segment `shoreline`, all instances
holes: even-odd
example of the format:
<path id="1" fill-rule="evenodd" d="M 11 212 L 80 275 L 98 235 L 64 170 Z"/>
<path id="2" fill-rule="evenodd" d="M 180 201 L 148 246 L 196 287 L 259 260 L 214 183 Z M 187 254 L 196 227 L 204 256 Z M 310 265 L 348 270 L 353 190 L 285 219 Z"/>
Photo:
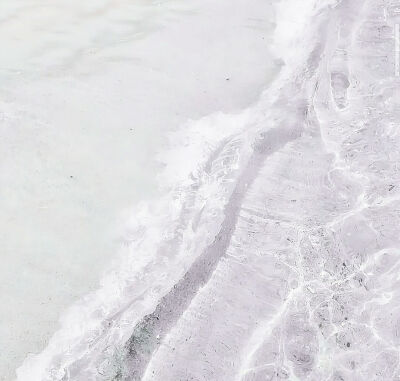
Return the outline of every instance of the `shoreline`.
<path id="1" fill-rule="evenodd" d="M 143 206 L 131 224 L 131 239 L 118 272 L 109 275 L 94 298 L 77 307 L 64 322 L 69 335 L 56 334 L 45 352 L 27 362 L 19 370 L 20 380 L 28 380 L 28 374 L 39 381 L 74 380 L 174 381 L 179 379 L 248 381 L 257 379 L 298 380 L 363 380 L 390 381 L 399 378 L 398 321 L 399 289 L 399 191 L 396 186 L 399 179 L 400 139 L 393 122 L 400 119 L 398 79 L 395 72 L 398 51 L 394 49 L 398 21 L 398 8 L 388 1 L 326 1 L 310 3 L 308 9 L 294 0 L 281 2 L 275 42 L 285 64 L 278 77 L 254 105 L 237 114 L 216 114 L 194 121 L 172 137 L 174 148 L 165 153 L 166 177 L 176 186 L 155 204 Z M 76 327 L 73 317 L 87 325 L 71 334 L 71 329 Z M 304 18 L 290 29 L 298 10 Z M 196 158 L 196 165 L 187 162 L 187 157 Z"/>
<path id="2" fill-rule="evenodd" d="M 235 2 L 236 10 L 230 14 L 233 4 L 216 4 L 193 1 L 189 6 L 177 1 L 146 5 L 131 4 L 127 11 L 90 2 L 81 7 L 78 2 L 71 2 L 62 7 L 29 6 L 27 10 L 22 3 L 2 25 L 2 41 L 9 44 L 9 53 L 0 63 L 0 76 L 4 84 L 1 91 L 0 111 L 6 123 L 3 130 L 5 153 L 2 172 L 4 218 L 2 228 L 8 261 L 7 272 L 1 275 L 5 286 L 3 292 L 12 307 L 3 316 L 1 379 L 9 380 L 15 361 L 12 357 L 21 359 L 21 352 L 38 352 L 56 329 L 60 313 L 98 287 L 99 274 L 106 270 L 112 256 L 117 261 L 117 246 L 126 245 L 133 228 L 124 224 L 131 213 L 146 216 L 139 200 L 156 198 L 163 195 L 150 195 L 156 187 L 155 176 L 163 165 L 155 159 L 167 130 L 176 130 L 189 119 L 197 119 L 217 111 L 233 112 L 250 103 L 278 69 L 267 49 L 272 20 L 265 13 L 270 7 L 260 2 L 250 7 L 240 0 Z M 17 296 L 15 291 L 13 274 L 21 274 Z M 201 136 L 204 132 L 199 128 L 195 133 Z M 264 15 L 260 17 L 258 9 L 263 9 Z M 224 13 L 224 24 L 219 21 Z M 213 59 L 201 62 L 207 56 Z"/>

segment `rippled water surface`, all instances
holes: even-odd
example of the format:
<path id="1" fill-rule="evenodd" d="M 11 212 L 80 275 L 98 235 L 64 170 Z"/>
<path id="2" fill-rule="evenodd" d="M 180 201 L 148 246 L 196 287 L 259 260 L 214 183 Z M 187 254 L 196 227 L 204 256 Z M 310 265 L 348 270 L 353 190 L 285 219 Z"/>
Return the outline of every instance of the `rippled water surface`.
<path id="1" fill-rule="evenodd" d="M 111 240 L 106 232 L 119 210 L 150 193 L 157 172 L 160 186 L 153 198 L 135 205 L 122 219 L 125 227 L 119 253 L 94 292 L 78 300 L 62 317 L 60 327 L 44 345 L 37 345 L 16 372 L 19 381 L 282 381 L 400 381 L 399 333 L 400 157 L 399 0 L 283 0 L 272 3 L 223 1 L 140 3 L 68 4 L 57 20 L 51 7 L 32 16 L 30 35 L 53 31 L 27 49 L 25 61 L 17 57 L 26 45 L 17 38 L 27 34 L 22 24 L 8 24 L 7 42 L 17 39 L 9 58 L 15 65 L 4 60 L 2 113 L 7 161 L 2 162 L 5 219 L 2 231 L 9 252 L 4 295 L 20 308 L 4 309 L 2 325 L 4 334 L 24 359 L 21 342 L 7 335 L 31 338 L 50 337 L 39 332 L 44 317 L 58 314 L 54 303 L 34 303 L 52 290 L 63 307 L 67 303 L 55 273 L 63 274 L 65 284 L 78 295 L 89 289 L 90 277 L 98 278 L 96 267 L 108 256 L 99 254 Z M 88 251 L 80 241 L 85 227 L 92 232 Z M 21 12 L 8 6 L 9 22 Z M 85 287 L 72 287 L 73 274 Z M 55 243 L 53 232 L 62 232 L 63 239 Z M 58 22 L 46 30 L 44 20 Z M 150 171 L 155 154 L 158 164 Z M 65 248 L 75 244 L 81 251 Z M 128 14 L 136 17 L 132 27 Z"/>

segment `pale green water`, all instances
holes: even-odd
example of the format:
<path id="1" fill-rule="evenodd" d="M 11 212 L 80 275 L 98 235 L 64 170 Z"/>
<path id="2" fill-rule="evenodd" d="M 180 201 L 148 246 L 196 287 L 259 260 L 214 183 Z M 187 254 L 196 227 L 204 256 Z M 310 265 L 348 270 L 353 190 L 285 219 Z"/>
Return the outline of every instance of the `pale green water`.
<path id="1" fill-rule="evenodd" d="M 271 37 L 273 17 L 270 3 L 263 1 L 184 1 L 137 2 L 105 0 L 101 1 L 64 1 L 26 0 L 18 2 L 5 0 L 0 5 L 0 41 L 3 51 L 0 62 L 0 250 L 2 261 L 0 272 L 0 379 L 8 381 L 28 353 L 41 351 L 56 328 L 60 313 L 80 296 L 94 289 L 106 264 L 118 249 L 121 228 L 131 206 L 141 200 L 157 196 L 155 181 L 157 166 L 152 158 L 162 147 L 164 134 L 185 122 L 214 112 L 239 110 L 254 101 L 277 70 L 267 46 Z"/>

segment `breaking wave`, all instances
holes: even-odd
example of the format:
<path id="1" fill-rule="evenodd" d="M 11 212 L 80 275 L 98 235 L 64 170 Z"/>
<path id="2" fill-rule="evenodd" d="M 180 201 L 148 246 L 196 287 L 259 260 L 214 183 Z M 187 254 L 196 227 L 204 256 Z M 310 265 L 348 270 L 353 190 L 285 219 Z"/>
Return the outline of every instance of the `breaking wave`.
<path id="1" fill-rule="evenodd" d="M 350 104 L 349 91 L 354 97 L 364 93 L 365 87 L 351 87 L 347 49 L 355 49 L 354 32 L 370 14 L 370 1 L 303 1 L 287 0 L 277 4 L 277 24 L 274 43 L 275 55 L 284 62 L 281 71 L 274 82 L 262 94 L 256 104 L 236 114 L 217 113 L 188 123 L 170 135 L 168 147 L 158 158 L 164 168 L 158 179 L 164 195 L 154 202 L 139 205 L 128 223 L 125 243 L 118 258 L 104 278 L 98 291 L 85 297 L 61 318 L 61 327 L 41 354 L 28 357 L 17 372 L 19 381 L 116 380 L 177 380 L 192 374 L 210 380 L 255 380 L 257 372 L 269 372 L 271 368 L 259 359 L 272 353 L 274 329 L 278 324 L 287 327 L 284 356 L 291 361 L 292 367 L 274 365 L 275 377 L 299 379 L 333 372 L 334 365 L 320 365 L 328 352 L 332 363 L 336 350 L 323 331 L 327 320 L 319 321 L 315 315 L 316 307 L 310 307 L 316 297 L 322 303 L 327 294 L 341 295 L 355 290 L 342 290 L 335 294 L 334 285 L 343 281 L 335 265 L 347 261 L 338 254 L 335 238 L 344 227 L 353 232 L 353 219 L 362 231 L 367 206 L 375 208 L 370 169 L 346 152 L 352 132 L 344 132 L 343 125 L 356 125 L 361 118 L 359 99 Z M 175 348 L 172 343 L 181 343 L 179 333 L 190 329 L 191 321 L 200 322 L 214 333 L 213 339 L 206 335 L 197 339 L 197 347 L 186 347 L 187 356 L 181 353 L 182 366 L 172 370 L 165 370 Z M 243 295 L 212 319 L 210 309 L 221 309 L 217 293 L 225 287 L 224 279 L 231 281 L 230 291 L 222 294 L 226 300 L 244 287 Z M 209 352 L 215 336 L 230 350 L 218 348 L 224 355 L 201 357 L 201 348 Z M 353 67 L 353 77 L 366 78 L 366 62 Z M 233 275 L 232 266 L 242 266 L 244 277 Z M 352 259 L 362 267 L 369 263 L 366 258 Z M 342 302 L 349 309 L 346 324 L 352 321 L 349 302 Z M 235 327 L 234 334 L 227 327 L 230 323 Z M 383 248 L 378 243 L 374 250 L 378 252 Z M 208 362 L 199 370 L 202 359 Z M 224 370 L 216 364 L 223 360 Z M 362 158 L 368 161 L 368 151 Z M 331 316 L 330 324 L 337 324 Z"/>

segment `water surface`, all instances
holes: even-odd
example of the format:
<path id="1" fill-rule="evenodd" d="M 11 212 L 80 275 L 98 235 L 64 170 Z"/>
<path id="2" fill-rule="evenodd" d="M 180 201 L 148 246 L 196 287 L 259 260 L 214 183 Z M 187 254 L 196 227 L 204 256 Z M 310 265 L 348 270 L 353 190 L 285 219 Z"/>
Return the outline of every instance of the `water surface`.
<path id="1" fill-rule="evenodd" d="M 166 132 L 182 128 L 187 121 L 217 112 L 237 112 L 255 101 L 278 69 L 269 50 L 273 21 L 273 12 L 270 2 L 237 0 L 233 1 L 86 1 L 4 0 L 0 5 L 0 43 L 4 52 L 0 59 L 0 156 L 0 248 L 2 259 L 0 271 L 0 379 L 8 381 L 27 354 L 40 352 L 58 326 L 59 316 L 66 307 L 88 292 L 96 289 L 101 273 L 124 241 L 123 229 L 134 205 L 141 201 L 159 197 L 155 180 L 160 168 L 154 158 L 164 145 Z"/>

